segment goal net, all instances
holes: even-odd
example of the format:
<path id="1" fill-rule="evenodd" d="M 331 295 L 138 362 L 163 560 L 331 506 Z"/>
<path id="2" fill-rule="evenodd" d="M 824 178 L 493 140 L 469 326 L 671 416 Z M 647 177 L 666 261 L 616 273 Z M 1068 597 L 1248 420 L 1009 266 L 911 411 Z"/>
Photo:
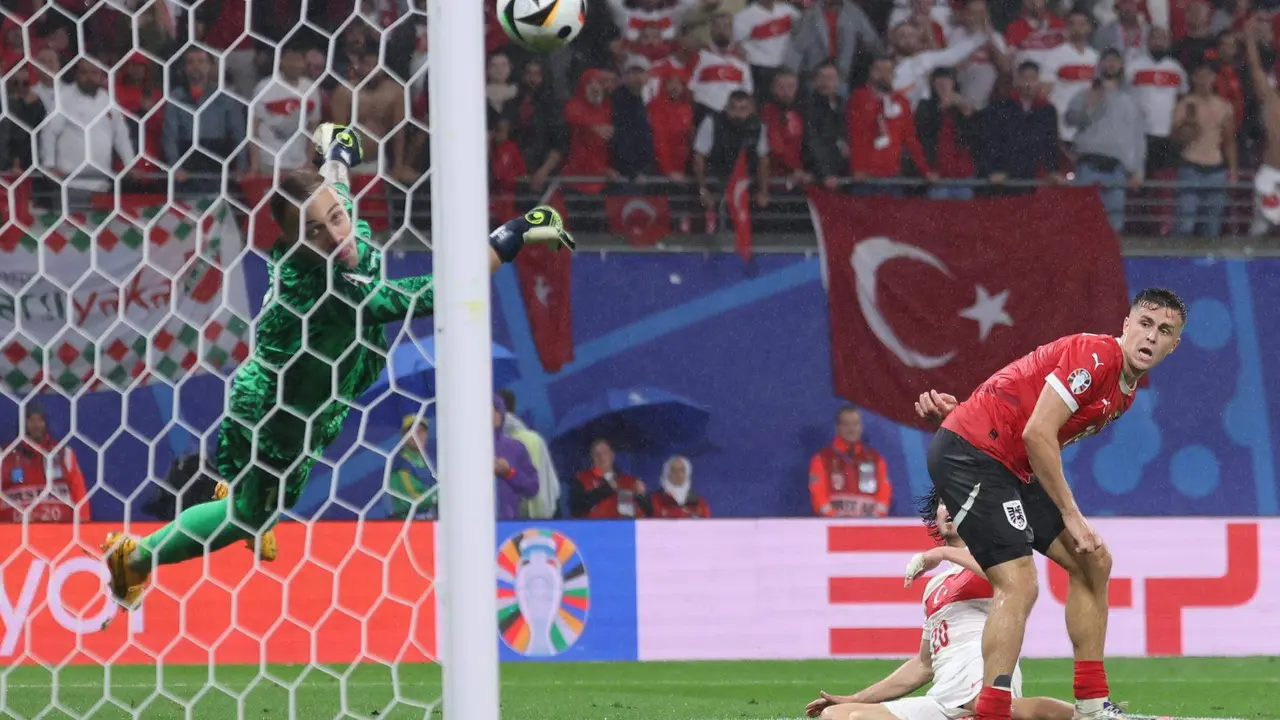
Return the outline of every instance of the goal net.
<path id="1" fill-rule="evenodd" d="M 4 98 L 0 148 L 6 198 L 0 231 L 0 525 L 4 593 L 0 597 L 0 702 L 7 716 L 23 718 L 440 717 L 442 686 L 482 693 L 478 717 L 497 717 L 492 495 L 442 493 L 437 477 L 460 476 L 492 464 L 489 367 L 467 354 L 489 346 L 483 178 L 463 177 L 455 188 L 431 187 L 427 163 L 434 143 L 427 127 L 459 127 L 459 119 L 433 121 L 427 110 L 427 7 L 422 0 L 358 0 L 352 3 L 215 0 L 4 2 Z M 219 432 L 236 370 L 255 352 L 256 317 L 280 282 L 272 247 L 281 234 L 268 203 L 288 172 L 316 165 L 309 134 L 323 120 L 355 126 L 363 139 L 365 162 L 351 170 L 350 189 L 357 219 L 372 226 L 372 245 L 384 252 L 381 274 L 366 283 L 457 267 L 455 283 L 436 282 L 436 316 L 386 326 L 386 347 L 361 329 L 358 344 L 331 361 L 335 388 L 359 352 L 427 360 L 390 364 L 371 389 L 352 398 L 330 397 L 351 407 L 336 441 L 314 460 L 304 491 L 280 493 L 272 539 L 260 538 L 157 569 L 139 610 L 124 614 L 106 596 L 101 544 L 109 530 L 144 537 L 187 508 L 214 500 Z M 448 22 L 455 37 L 435 44 L 476 53 L 458 72 L 481 91 L 480 11 L 432 2 L 432 22 Z M 449 586 L 472 597 L 465 607 L 442 595 L 441 568 L 482 565 Z M 446 642 L 487 646 L 441 673 Z M 456 553 L 436 552 L 449 527 L 471 527 Z M 300 311 L 302 351 L 313 350 L 312 309 Z M 481 129 L 457 140 L 459 152 L 484 152 Z M 428 237 L 453 237 L 450 228 L 470 241 L 429 252 Z M 323 301 L 351 303 L 330 281 Z M 427 215 L 430 198 L 453 211 Z M 439 530 L 435 519 L 442 510 L 456 517 Z M 478 199 L 458 203 L 456 192 L 474 192 Z M 287 389 L 274 402 L 290 409 Z M 481 217 L 456 217 L 480 206 Z"/>

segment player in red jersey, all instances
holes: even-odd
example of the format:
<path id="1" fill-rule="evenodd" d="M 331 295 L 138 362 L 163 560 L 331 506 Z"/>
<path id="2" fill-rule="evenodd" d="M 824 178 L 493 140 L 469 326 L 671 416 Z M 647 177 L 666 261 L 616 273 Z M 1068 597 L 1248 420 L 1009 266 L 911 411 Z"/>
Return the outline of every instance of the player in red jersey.
<path id="1" fill-rule="evenodd" d="M 1075 654 L 1075 718 L 1093 720 L 1124 718 L 1122 710 L 1110 701 L 1103 661 L 1108 610 L 1107 587 L 1113 560 L 1077 506 L 1063 470 L 1061 448 L 1075 441 L 1095 434 L 1130 408 L 1140 378 L 1176 349 L 1187 318 L 1185 304 L 1171 291 L 1152 288 L 1139 292 L 1124 323 L 1120 337 L 1086 334 L 1068 336 L 1039 348 L 998 371 L 961 404 L 953 397 L 932 391 L 922 395 L 915 408 L 922 418 L 943 422 L 928 448 L 928 464 L 935 491 L 951 512 L 959 534 L 992 583 L 995 599 L 983 636 L 984 685 L 975 708 L 978 720 L 1007 720 L 1010 716 L 1012 674 L 1020 653 L 1027 619 L 1038 594 L 1037 572 L 1031 556 L 1034 549 L 1065 568 L 1070 578 L 1065 620 Z"/>

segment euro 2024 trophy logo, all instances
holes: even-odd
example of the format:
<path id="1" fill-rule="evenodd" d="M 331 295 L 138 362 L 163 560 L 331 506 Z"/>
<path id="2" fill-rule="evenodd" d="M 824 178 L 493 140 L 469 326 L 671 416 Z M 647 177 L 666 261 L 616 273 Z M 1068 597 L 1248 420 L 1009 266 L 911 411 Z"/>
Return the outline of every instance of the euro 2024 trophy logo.
<path id="1" fill-rule="evenodd" d="M 498 549 L 498 615 L 500 635 L 504 643 L 514 651 L 527 657 L 550 657 L 565 652 L 579 639 L 586 625 L 590 601 L 588 573 L 583 559 L 574 542 L 564 534 L 548 529 L 530 528 L 507 539 Z"/>

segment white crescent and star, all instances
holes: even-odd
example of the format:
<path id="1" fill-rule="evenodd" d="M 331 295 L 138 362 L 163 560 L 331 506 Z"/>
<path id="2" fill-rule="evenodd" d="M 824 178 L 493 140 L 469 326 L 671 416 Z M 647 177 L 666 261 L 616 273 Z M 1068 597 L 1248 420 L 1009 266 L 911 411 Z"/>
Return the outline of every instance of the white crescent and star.
<path id="1" fill-rule="evenodd" d="M 546 277 L 541 275 L 535 277 L 534 289 L 534 293 L 539 303 L 545 307 L 548 306 L 549 297 L 551 293 L 551 286 Z"/>
<path id="2" fill-rule="evenodd" d="M 646 217 L 645 222 L 646 225 L 651 224 L 655 221 L 657 214 L 656 209 L 646 200 L 638 198 L 633 198 L 625 203 L 620 214 L 620 218 L 624 226 L 628 224 L 630 217 L 633 213 L 640 213 Z"/>
<path id="3" fill-rule="evenodd" d="M 923 369 L 933 369 L 945 365 L 957 355 L 954 349 L 939 355 L 928 355 L 910 347 L 898 337 L 878 307 L 877 294 L 877 274 L 882 264 L 895 259 L 913 260 L 934 268 L 949 278 L 955 279 L 948 267 L 934 255 L 914 245 L 894 241 L 889 238 L 881 236 L 868 238 L 858 243 L 849 258 L 855 274 L 856 293 L 860 309 L 872 333 L 906 366 Z M 978 322 L 979 342 L 985 341 L 996 325 L 1013 326 L 1012 318 L 1004 307 L 1011 293 L 1008 289 L 993 295 L 982 285 L 977 285 L 975 304 L 958 312 L 959 316 Z"/>

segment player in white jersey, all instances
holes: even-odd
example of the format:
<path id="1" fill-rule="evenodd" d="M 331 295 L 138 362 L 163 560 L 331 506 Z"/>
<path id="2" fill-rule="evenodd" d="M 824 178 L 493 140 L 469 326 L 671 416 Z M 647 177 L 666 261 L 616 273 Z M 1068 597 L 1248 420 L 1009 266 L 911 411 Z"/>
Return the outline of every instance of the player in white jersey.
<path id="1" fill-rule="evenodd" d="M 887 677 L 854 695 L 841 696 L 824 693 L 805 708 L 808 715 L 826 720 L 956 720 L 973 716 L 983 679 L 982 636 L 994 590 L 958 535 L 947 510 L 933 495 L 921 511 L 930 519 L 931 532 L 946 544 L 915 556 L 907 565 L 905 585 L 946 561 L 950 566 L 930 579 L 923 594 L 925 619 L 919 652 Z M 1012 716 L 1014 720 L 1072 720 L 1074 705 L 1048 697 L 1023 698 L 1021 694 L 1021 668 L 1014 666 L 1012 689 Z M 932 681 L 932 688 L 923 696 L 905 697 Z"/>

